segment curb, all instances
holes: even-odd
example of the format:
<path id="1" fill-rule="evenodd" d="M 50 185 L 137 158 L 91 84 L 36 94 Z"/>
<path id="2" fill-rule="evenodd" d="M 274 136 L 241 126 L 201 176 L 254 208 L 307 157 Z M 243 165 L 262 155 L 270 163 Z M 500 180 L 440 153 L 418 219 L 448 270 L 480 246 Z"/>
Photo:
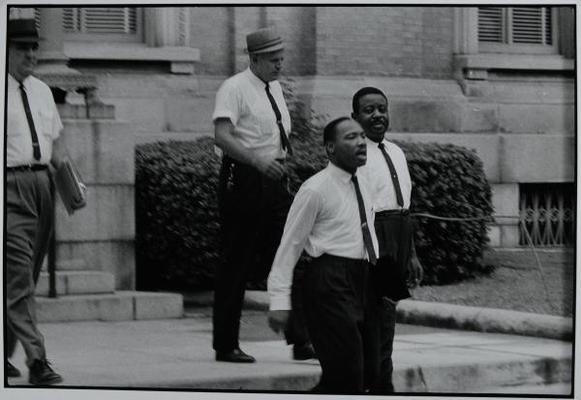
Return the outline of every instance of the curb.
<path id="1" fill-rule="evenodd" d="M 397 322 L 402 323 L 436 327 L 469 330 L 483 332 L 511 334 L 571 341 L 573 337 L 573 322 L 572 318 L 491 308 L 485 308 L 410 300 L 401 300 L 397 308 Z M 264 291 L 248 290 L 245 295 L 244 309 L 253 310 L 267 311 L 269 306 L 268 294 Z M 211 307 L 213 300 L 213 291 L 190 293 L 183 294 L 185 305 L 192 307 Z"/>
<path id="2" fill-rule="evenodd" d="M 395 368 L 393 372 L 393 382 L 398 395 L 424 393 L 432 394 L 437 393 L 485 393 L 486 388 L 506 388 L 506 392 L 510 393 L 513 388 L 524 385 L 536 385 L 540 386 L 558 383 L 569 383 L 571 378 L 571 358 L 552 358 L 541 357 L 530 360 L 522 360 L 504 361 L 488 364 L 478 364 L 470 363 L 461 365 Z M 301 393 L 309 392 L 320 380 L 320 371 L 307 373 L 267 374 L 262 376 L 244 377 L 227 377 L 193 382 L 181 381 L 168 383 L 164 382 L 163 386 L 172 388 L 235 391 L 269 391 Z M 153 383 L 146 386 L 158 386 Z"/>
<path id="3" fill-rule="evenodd" d="M 503 333 L 571 341 L 573 337 L 573 322 L 571 318 L 490 308 L 483 308 L 440 303 L 436 303 L 408 300 L 402 300 L 397 307 L 397 319 L 399 323 L 416 324 L 446 328 L 471 330 L 480 332 Z"/>

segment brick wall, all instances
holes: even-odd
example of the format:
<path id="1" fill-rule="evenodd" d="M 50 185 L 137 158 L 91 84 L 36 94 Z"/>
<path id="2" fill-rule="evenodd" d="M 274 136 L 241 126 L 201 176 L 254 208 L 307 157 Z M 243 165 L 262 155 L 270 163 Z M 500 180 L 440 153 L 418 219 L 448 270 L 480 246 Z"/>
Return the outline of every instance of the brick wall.
<path id="1" fill-rule="evenodd" d="M 285 52 L 284 73 L 288 75 L 311 75 L 315 74 L 315 45 L 316 23 L 316 7 L 266 7 L 266 25 L 276 25 L 283 36 L 285 43 Z"/>
<path id="2" fill-rule="evenodd" d="M 285 73 L 289 75 L 352 75 L 417 77 L 437 79 L 452 78 L 453 32 L 453 9 L 444 7 L 396 7 L 386 6 L 372 7 L 338 6 L 322 7 L 304 6 L 300 7 L 280 6 L 262 7 L 191 7 L 191 44 L 201 50 L 201 61 L 197 66 L 197 73 L 203 75 L 229 75 L 246 67 L 248 58 L 244 51 L 246 34 L 265 25 L 276 25 L 285 39 Z"/>
<path id="3" fill-rule="evenodd" d="M 453 71 L 454 17 L 454 12 L 452 8 L 442 7 L 422 7 L 423 13 L 423 27 L 421 40 L 422 42 L 422 78 L 451 78 Z"/>
<path id="4" fill-rule="evenodd" d="M 426 73 L 431 77 L 447 78 L 451 76 L 453 33 L 453 14 L 450 8 L 413 7 L 360 7 L 317 7 L 316 24 L 317 47 L 316 52 L 317 61 L 316 70 L 319 75 L 371 75 L 413 77 L 423 77 Z"/>

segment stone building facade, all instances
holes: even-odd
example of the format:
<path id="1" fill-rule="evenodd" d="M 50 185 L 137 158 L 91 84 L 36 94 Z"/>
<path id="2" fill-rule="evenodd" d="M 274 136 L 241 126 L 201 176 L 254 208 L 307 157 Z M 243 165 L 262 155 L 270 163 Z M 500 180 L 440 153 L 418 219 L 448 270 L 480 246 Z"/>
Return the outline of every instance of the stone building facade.
<path id="1" fill-rule="evenodd" d="M 351 94 L 364 85 L 379 86 L 389 95 L 393 137 L 401 140 L 449 142 L 475 149 L 484 162 L 485 172 L 492 185 L 496 216 L 521 216 L 517 218 L 499 218 L 489 233 L 493 247 L 515 247 L 525 245 L 525 227 L 538 245 L 562 246 L 571 242 L 574 228 L 575 133 L 575 7 L 480 7 L 335 5 L 269 6 L 258 5 L 240 7 L 209 5 L 174 7 L 54 8 L 9 9 L 10 17 L 35 16 L 46 40 L 40 47 L 40 56 L 44 63 L 40 73 L 56 76 L 85 77 L 91 95 L 85 98 L 71 85 L 60 85 L 67 94 L 63 111 L 82 104 L 87 98 L 103 102 L 101 113 L 114 112 L 108 142 L 93 140 L 95 154 L 109 157 L 132 173 L 133 145 L 147 141 L 171 139 L 192 139 L 213 134 L 211 116 L 216 89 L 226 77 L 247 67 L 247 56 L 244 52 L 246 34 L 266 25 L 277 25 L 286 42 L 284 73 L 295 81 L 297 94 L 316 112 L 331 117 L 350 113 Z M 98 236 L 60 229 L 59 250 L 61 257 L 74 258 L 90 249 L 108 254 L 102 265 L 123 265 L 117 276 L 118 287 L 133 286 L 133 228 L 132 176 L 113 182 L 94 181 L 97 189 L 112 192 L 92 215 L 78 216 L 108 223 Z M 127 229 L 116 227 L 117 216 L 124 219 Z M 75 148 L 81 162 L 83 152 L 87 149 Z M 87 124 L 104 123 L 102 118 Z M 72 133 L 75 122 L 66 126 Z"/>

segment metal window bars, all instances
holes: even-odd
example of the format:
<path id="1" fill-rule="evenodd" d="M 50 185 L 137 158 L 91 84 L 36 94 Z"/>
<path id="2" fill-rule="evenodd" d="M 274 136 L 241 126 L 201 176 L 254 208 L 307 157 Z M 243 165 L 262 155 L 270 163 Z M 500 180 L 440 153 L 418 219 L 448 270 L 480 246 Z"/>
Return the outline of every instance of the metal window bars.
<path id="1" fill-rule="evenodd" d="M 574 183 L 552 183 L 548 184 L 520 184 L 520 202 L 519 245 L 527 245 L 527 232 L 532 240 L 533 245 L 540 247 L 553 247 L 572 246 L 575 242 L 575 200 Z"/>

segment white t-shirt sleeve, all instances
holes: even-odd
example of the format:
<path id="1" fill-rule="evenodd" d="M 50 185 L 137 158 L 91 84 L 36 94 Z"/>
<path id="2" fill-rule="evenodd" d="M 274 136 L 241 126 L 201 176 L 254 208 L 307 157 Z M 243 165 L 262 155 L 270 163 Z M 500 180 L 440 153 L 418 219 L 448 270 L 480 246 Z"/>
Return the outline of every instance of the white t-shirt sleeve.
<path id="1" fill-rule="evenodd" d="M 54 103 L 54 98 L 50 92 L 51 99 L 52 101 L 51 103 L 53 111 L 52 126 L 52 137 L 55 139 L 59 137 L 61 132 L 63 128 L 63 126 L 55 101 Z"/>
<path id="2" fill-rule="evenodd" d="M 212 118 L 214 122 L 220 118 L 226 118 L 230 120 L 234 126 L 236 125 L 239 119 L 240 113 L 240 105 L 238 91 L 232 80 L 226 80 L 219 89 L 216 95 L 215 107 Z"/>

